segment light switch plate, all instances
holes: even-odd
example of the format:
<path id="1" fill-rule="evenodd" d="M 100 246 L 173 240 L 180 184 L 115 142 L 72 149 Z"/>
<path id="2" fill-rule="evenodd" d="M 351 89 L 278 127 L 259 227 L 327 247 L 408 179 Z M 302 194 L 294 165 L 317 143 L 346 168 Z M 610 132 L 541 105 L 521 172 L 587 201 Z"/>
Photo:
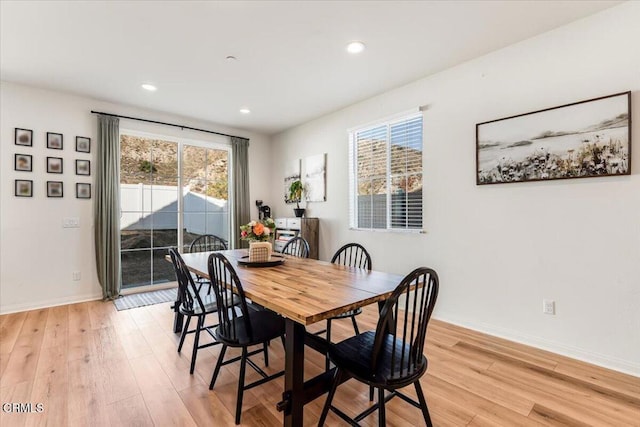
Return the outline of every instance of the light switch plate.
<path id="1" fill-rule="evenodd" d="M 63 228 L 78 228 L 80 227 L 79 218 L 77 217 L 65 217 L 63 220 Z"/>

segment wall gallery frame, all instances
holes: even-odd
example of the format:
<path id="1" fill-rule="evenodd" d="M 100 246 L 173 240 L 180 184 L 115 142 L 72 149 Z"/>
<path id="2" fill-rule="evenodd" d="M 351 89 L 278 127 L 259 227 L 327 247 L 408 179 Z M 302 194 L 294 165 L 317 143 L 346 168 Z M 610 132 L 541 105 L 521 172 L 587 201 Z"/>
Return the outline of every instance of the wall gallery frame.
<path id="1" fill-rule="evenodd" d="M 63 182 L 57 181 L 47 181 L 47 197 L 56 198 L 62 198 L 63 196 Z"/>
<path id="2" fill-rule="evenodd" d="M 631 92 L 625 92 L 476 124 L 476 185 L 620 175 L 631 174 Z"/>
<path id="3" fill-rule="evenodd" d="M 47 148 L 52 149 L 57 149 L 62 150 L 63 148 L 63 135 L 58 133 L 47 132 Z"/>
<path id="4" fill-rule="evenodd" d="M 15 128 L 15 145 L 26 146 L 33 146 L 33 131 L 27 129 Z"/>
<path id="5" fill-rule="evenodd" d="M 91 197 L 91 184 L 87 183 L 76 183 L 76 198 L 83 199 L 90 199 Z"/>
<path id="6" fill-rule="evenodd" d="M 33 180 L 15 180 L 15 197 L 33 197 Z"/>
<path id="7" fill-rule="evenodd" d="M 301 171 L 300 167 L 301 163 L 299 158 L 295 160 L 292 160 L 285 163 L 285 168 L 284 173 L 285 173 L 283 186 L 285 203 L 291 204 L 296 202 L 289 199 L 290 193 L 289 189 L 291 185 L 294 181 L 300 180 L 301 176 Z"/>
<path id="8" fill-rule="evenodd" d="M 305 180 L 304 178 L 306 200 L 309 202 L 322 202 L 326 201 L 326 153 L 307 157 L 304 160 Z"/>
<path id="9" fill-rule="evenodd" d="M 14 161 L 14 169 L 17 171 L 23 171 L 32 172 L 32 156 L 23 154 L 15 154 Z"/>
<path id="10" fill-rule="evenodd" d="M 47 157 L 47 173 L 51 173 L 62 174 L 63 172 L 63 160 L 62 158 L 54 157 Z"/>
<path id="11" fill-rule="evenodd" d="M 77 160 L 76 159 L 75 164 L 76 172 L 75 170 L 76 175 L 83 175 L 90 176 L 91 172 L 90 171 L 90 161 L 88 160 Z"/>
<path id="12" fill-rule="evenodd" d="M 87 137 L 84 137 L 76 136 L 76 152 L 90 153 L 91 139 Z"/>

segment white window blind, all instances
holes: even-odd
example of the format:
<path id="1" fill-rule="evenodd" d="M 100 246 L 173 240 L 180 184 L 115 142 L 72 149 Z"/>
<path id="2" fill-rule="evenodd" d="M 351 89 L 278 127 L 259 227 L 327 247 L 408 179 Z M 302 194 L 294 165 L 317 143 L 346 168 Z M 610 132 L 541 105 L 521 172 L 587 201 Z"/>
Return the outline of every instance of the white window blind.
<path id="1" fill-rule="evenodd" d="M 422 115 L 418 114 L 356 130 L 350 133 L 350 222 L 352 228 L 361 229 L 422 230 L 422 153 L 423 149 L 422 138 Z"/>

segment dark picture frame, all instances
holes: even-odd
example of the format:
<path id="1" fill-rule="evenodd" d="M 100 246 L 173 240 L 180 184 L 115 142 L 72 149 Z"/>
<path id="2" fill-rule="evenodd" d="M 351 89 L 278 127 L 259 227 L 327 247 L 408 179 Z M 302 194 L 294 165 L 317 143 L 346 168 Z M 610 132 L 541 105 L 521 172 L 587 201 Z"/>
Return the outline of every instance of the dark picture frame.
<path id="1" fill-rule="evenodd" d="M 631 174 L 632 119 L 631 108 L 631 92 L 629 91 L 531 112 L 476 124 L 476 185 L 625 175 Z"/>
<path id="2" fill-rule="evenodd" d="M 63 134 L 59 133 L 47 132 L 47 148 L 51 149 L 55 149 L 62 150 L 63 148 Z"/>
<path id="3" fill-rule="evenodd" d="M 91 138 L 86 137 L 76 136 L 76 149 L 75 147 L 76 152 L 89 153 L 91 152 Z"/>
<path id="4" fill-rule="evenodd" d="M 76 183 L 76 198 L 81 199 L 90 199 L 91 197 L 91 184 L 89 183 Z"/>
<path id="5" fill-rule="evenodd" d="M 33 197 L 33 180 L 15 180 L 15 188 L 14 193 L 16 197 Z"/>
<path id="6" fill-rule="evenodd" d="M 75 164 L 75 171 L 76 175 L 79 175 L 90 176 L 91 174 L 90 160 L 84 160 L 76 159 Z"/>
<path id="7" fill-rule="evenodd" d="M 14 156 L 14 170 L 19 171 L 32 172 L 32 155 L 20 154 L 16 153 Z"/>
<path id="8" fill-rule="evenodd" d="M 47 157 L 47 173 L 63 174 L 63 158 L 57 157 Z"/>
<path id="9" fill-rule="evenodd" d="M 23 146 L 27 146 L 31 147 L 33 144 L 33 131 L 28 129 L 15 128 L 14 135 L 14 141 L 15 145 Z"/>
<path id="10" fill-rule="evenodd" d="M 47 181 L 47 197 L 54 198 L 62 198 L 63 196 L 63 182 L 61 181 Z"/>

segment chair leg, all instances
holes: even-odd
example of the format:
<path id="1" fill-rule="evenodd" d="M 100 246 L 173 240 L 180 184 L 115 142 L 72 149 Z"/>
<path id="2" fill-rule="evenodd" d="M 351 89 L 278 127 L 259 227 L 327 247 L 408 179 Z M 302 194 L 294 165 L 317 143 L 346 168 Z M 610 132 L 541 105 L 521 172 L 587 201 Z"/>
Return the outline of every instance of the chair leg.
<path id="1" fill-rule="evenodd" d="M 372 386 L 370 386 L 369 389 L 369 401 L 372 402 L 374 398 L 374 392 L 375 388 Z"/>
<path id="2" fill-rule="evenodd" d="M 356 336 L 360 334 L 359 330 L 355 316 L 351 316 L 351 318 L 353 325 Z"/>
<path id="3" fill-rule="evenodd" d="M 280 336 L 283 347 L 283 348 L 287 348 L 285 346 L 285 339 L 284 335 L 282 335 Z"/>
<path id="4" fill-rule="evenodd" d="M 343 375 L 342 370 L 338 368 L 328 395 L 320 418 L 318 423 L 318 427 L 322 427 L 323 426 L 329 411 L 334 395 Z"/>
<path id="5" fill-rule="evenodd" d="M 191 318 L 191 316 L 187 316 L 186 324 L 183 328 L 177 352 L 180 353 L 186 337 L 188 330 Z"/>
<path id="6" fill-rule="evenodd" d="M 200 333 L 204 323 L 204 316 L 198 316 L 197 325 L 194 340 L 193 348 L 192 353 L 190 370 L 190 374 L 193 374 L 194 372 L 198 349 L 199 343 Z"/>
<path id="7" fill-rule="evenodd" d="M 264 343 L 263 344 L 264 356 L 265 362 L 265 366 L 268 367 L 269 365 L 269 360 L 267 344 L 266 342 Z"/>
<path id="8" fill-rule="evenodd" d="M 240 421 L 242 409 L 242 405 L 244 389 L 245 374 L 247 355 L 247 351 L 246 347 L 243 347 L 241 361 L 238 386 L 236 411 L 235 420 L 236 425 L 240 424 Z"/>
<path id="9" fill-rule="evenodd" d="M 327 341 L 330 343 L 331 341 L 331 319 L 327 319 L 326 336 Z M 327 372 L 330 368 L 330 361 L 327 353 L 326 357 L 326 361 L 325 363 Z"/>
<path id="10" fill-rule="evenodd" d="M 213 373 L 211 382 L 209 388 L 211 390 L 213 389 L 218 375 L 223 362 L 225 353 L 227 348 L 227 346 L 223 344 L 216 366 Z"/>
<path id="11" fill-rule="evenodd" d="M 423 393 L 422 388 L 418 380 L 414 384 L 421 408 L 427 427 L 432 427 L 433 426 L 428 409 L 428 407 Z"/>
<path id="12" fill-rule="evenodd" d="M 378 422 L 379 427 L 385 427 L 386 425 L 386 419 L 385 402 L 385 398 L 384 394 L 385 390 L 383 387 L 379 387 L 378 389 L 379 423 Z"/>

